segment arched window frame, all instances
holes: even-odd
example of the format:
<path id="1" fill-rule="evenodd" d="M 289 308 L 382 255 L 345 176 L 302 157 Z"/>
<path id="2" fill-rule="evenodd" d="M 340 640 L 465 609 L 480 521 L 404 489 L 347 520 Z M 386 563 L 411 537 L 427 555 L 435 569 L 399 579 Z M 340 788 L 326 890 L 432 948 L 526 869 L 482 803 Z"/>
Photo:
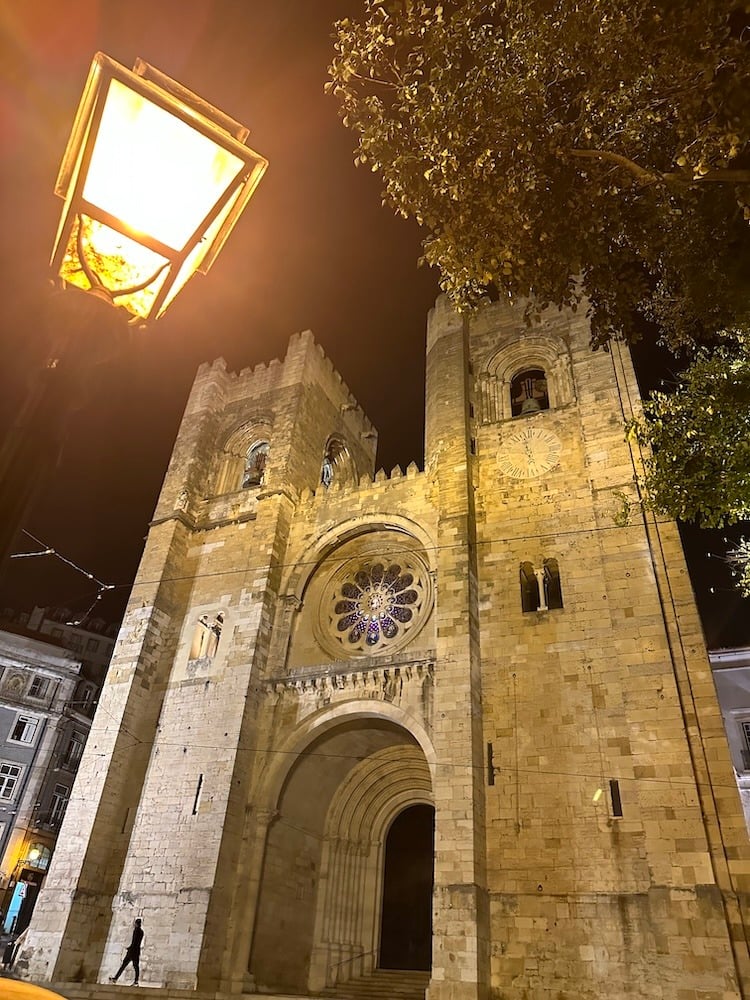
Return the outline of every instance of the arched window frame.
<path id="1" fill-rule="evenodd" d="M 540 599 L 538 583 L 533 564 L 527 561 L 521 563 L 519 571 L 521 595 L 521 605 L 523 613 L 527 613 L 537 611 L 539 607 Z"/>
<path id="2" fill-rule="evenodd" d="M 235 428 L 227 435 L 222 451 L 218 455 L 215 496 L 257 488 L 252 486 L 243 487 L 242 483 L 247 465 L 248 453 L 254 448 L 265 443 L 269 445 L 269 454 L 272 446 L 271 419 L 262 415 Z M 268 462 L 264 468 L 264 483 L 267 477 Z"/>
<path id="3" fill-rule="evenodd" d="M 525 561 L 520 564 L 519 572 L 522 613 L 539 612 L 564 609 L 558 560 L 552 557 L 543 559 L 542 566 L 539 570 L 530 561 Z"/>
<path id="4" fill-rule="evenodd" d="M 543 583 L 545 603 L 548 610 L 558 610 L 563 608 L 563 599 L 558 562 L 556 558 L 549 558 L 544 560 L 543 567 L 544 576 Z"/>
<path id="5" fill-rule="evenodd" d="M 337 435 L 331 435 L 326 443 L 321 464 L 320 482 L 326 489 L 334 483 L 342 485 L 348 485 L 356 482 L 356 470 L 348 446 L 343 438 Z"/>
<path id="6" fill-rule="evenodd" d="M 225 615 L 222 610 L 214 614 L 203 614 L 198 617 L 193 634 L 189 656 L 190 661 L 204 659 L 213 660 L 217 655 L 225 623 Z"/>
<path id="7" fill-rule="evenodd" d="M 265 469 L 270 447 L 269 441 L 262 439 L 256 441 L 247 448 L 243 472 L 240 481 L 239 488 L 246 489 L 262 486 L 265 478 Z"/>
<path id="8" fill-rule="evenodd" d="M 513 418 L 521 417 L 545 410 L 550 408 L 547 373 L 544 368 L 536 367 L 524 367 L 510 379 L 510 396 L 511 414 Z"/>
<path id="9" fill-rule="evenodd" d="M 524 337 L 502 348 L 493 355 L 479 373 L 476 382 L 476 397 L 480 423 L 490 423 L 514 419 L 511 396 L 511 390 L 513 379 L 525 371 L 541 370 L 545 373 L 547 384 L 547 396 L 550 410 L 558 409 L 576 401 L 569 348 L 562 339 L 551 335 Z"/>

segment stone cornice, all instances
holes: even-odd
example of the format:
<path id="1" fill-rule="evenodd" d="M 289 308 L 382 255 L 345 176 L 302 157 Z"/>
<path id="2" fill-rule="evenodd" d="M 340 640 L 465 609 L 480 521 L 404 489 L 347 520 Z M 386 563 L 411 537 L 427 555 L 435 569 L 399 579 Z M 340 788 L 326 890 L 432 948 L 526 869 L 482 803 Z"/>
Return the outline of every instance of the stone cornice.
<path id="1" fill-rule="evenodd" d="M 328 686 L 343 687 L 350 683 L 355 685 L 368 683 L 368 679 L 374 680 L 392 676 L 410 676 L 413 671 L 419 674 L 434 672 L 436 657 L 434 650 L 424 650 L 417 653 L 407 653 L 387 657 L 365 657 L 293 669 L 286 675 L 269 678 L 266 682 L 267 687 L 277 691 L 290 688 L 298 689 L 324 687 Z"/>

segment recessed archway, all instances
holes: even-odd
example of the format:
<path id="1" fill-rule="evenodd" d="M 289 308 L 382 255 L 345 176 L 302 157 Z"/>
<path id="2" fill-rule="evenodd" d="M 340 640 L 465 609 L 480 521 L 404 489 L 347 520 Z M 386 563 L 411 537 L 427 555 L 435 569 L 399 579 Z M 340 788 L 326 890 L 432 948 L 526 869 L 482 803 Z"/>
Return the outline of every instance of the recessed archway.
<path id="1" fill-rule="evenodd" d="M 344 718 L 311 742 L 289 770 L 278 797 L 274 818 L 268 832 L 248 971 L 261 991 L 316 992 L 329 985 L 368 973 L 379 965 L 386 837 L 398 816 L 418 804 L 432 811 L 432 795 L 429 765 L 418 742 L 406 729 L 385 718 Z"/>

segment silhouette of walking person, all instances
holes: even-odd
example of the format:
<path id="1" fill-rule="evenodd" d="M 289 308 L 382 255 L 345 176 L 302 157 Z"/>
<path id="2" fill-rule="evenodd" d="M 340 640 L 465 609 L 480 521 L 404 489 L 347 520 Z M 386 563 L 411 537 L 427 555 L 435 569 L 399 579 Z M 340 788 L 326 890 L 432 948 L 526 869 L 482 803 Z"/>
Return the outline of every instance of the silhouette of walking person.
<path id="1" fill-rule="evenodd" d="M 128 965 L 132 963 L 135 977 L 133 985 L 139 985 L 139 969 L 141 945 L 144 935 L 141 925 L 141 919 L 137 918 L 134 922 L 134 926 L 132 938 L 129 946 L 128 946 L 122 963 L 116 974 L 110 978 L 110 982 L 115 983 Z"/>

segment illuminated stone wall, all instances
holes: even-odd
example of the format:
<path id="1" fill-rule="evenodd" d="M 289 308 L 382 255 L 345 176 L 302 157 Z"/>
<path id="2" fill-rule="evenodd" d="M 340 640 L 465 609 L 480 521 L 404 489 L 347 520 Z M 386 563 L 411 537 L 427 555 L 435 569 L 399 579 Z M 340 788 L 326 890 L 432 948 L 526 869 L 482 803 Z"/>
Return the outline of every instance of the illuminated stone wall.
<path id="1" fill-rule="evenodd" d="M 640 463 L 624 438 L 623 423 L 638 404 L 638 392 L 627 351 L 619 346 L 592 354 L 583 317 L 553 313 L 542 328 L 559 361 L 550 409 L 510 420 L 475 399 L 475 470 L 484 732 L 494 751 L 494 785 L 487 790 L 487 844 L 492 984 L 521 996 L 640 996 L 741 996 L 735 976 L 748 974 L 746 946 L 735 892 L 740 891 L 747 907 L 747 845 L 700 627 L 675 525 L 656 521 L 639 508 L 633 482 Z M 472 361 L 479 388 L 494 380 L 496 393 L 507 394 L 509 385 L 496 375 L 537 357 L 536 329 L 522 330 L 515 312 L 497 305 L 479 318 L 472 331 Z M 552 557 L 559 564 L 563 609 L 522 613 L 518 566 L 528 560 L 537 568 Z M 532 468 L 509 467 L 505 460 L 509 439 L 525 425 L 534 429 Z M 622 816 L 615 815 L 609 782 L 617 780 Z M 629 520 L 622 524 L 623 493 L 633 502 Z M 560 444 L 550 452 L 549 434 Z"/>

